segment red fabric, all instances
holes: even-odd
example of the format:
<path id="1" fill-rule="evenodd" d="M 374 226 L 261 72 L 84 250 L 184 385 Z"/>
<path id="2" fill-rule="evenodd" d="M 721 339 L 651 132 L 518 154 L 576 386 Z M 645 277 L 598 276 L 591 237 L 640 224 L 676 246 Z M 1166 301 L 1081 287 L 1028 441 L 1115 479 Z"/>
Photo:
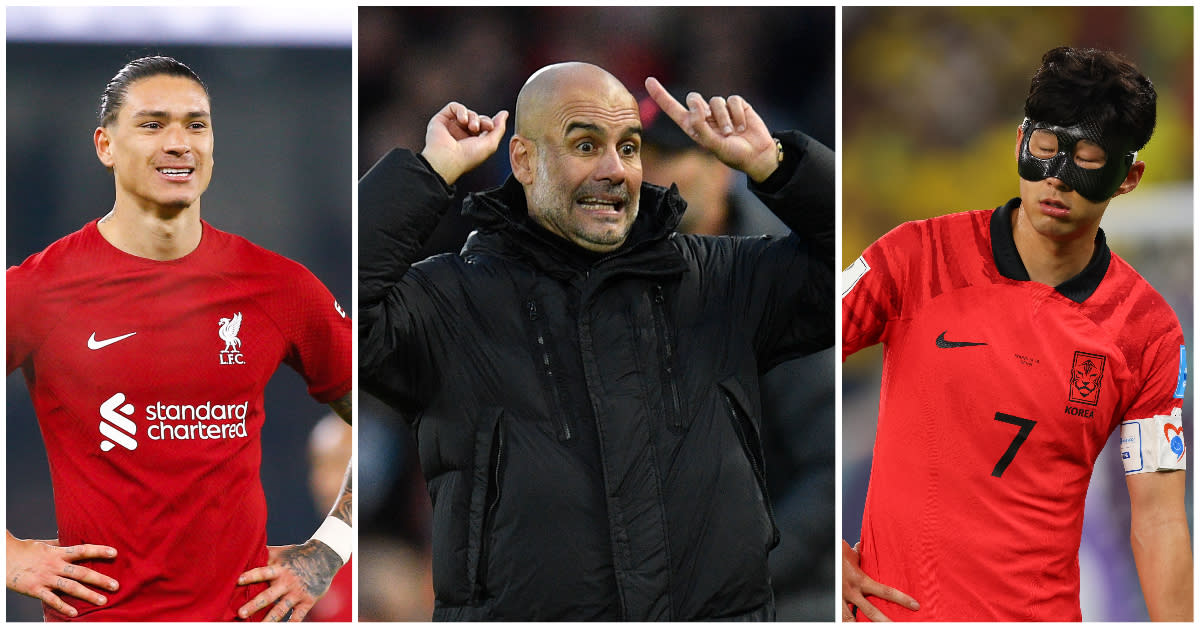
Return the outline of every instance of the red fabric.
<path id="1" fill-rule="evenodd" d="M 102 543 L 119 549 L 115 560 L 81 563 L 117 579 L 121 586 L 104 608 L 73 599 L 81 618 L 112 620 L 228 620 L 266 585 L 235 586 L 239 573 L 266 564 L 266 505 L 259 476 L 264 386 L 282 361 L 299 370 L 317 401 L 331 401 L 350 391 L 351 323 L 337 309 L 329 291 L 301 265 L 205 224 L 200 247 L 180 260 L 157 262 L 125 254 L 102 239 L 94 221 L 7 271 L 7 372 L 23 368 L 50 461 L 60 543 Z M 222 338 L 220 320 L 242 316 L 234 344 Z M 47 618 L 66 619 L 47 608 Z M 104 345 L 90 350 L 89 341 Z"/>
<path id="2" fill-rule="evenodd" d="M 869 576 L 912 595 L 923 607 L 915 613 L 881 600 L 872 600 L 888 618 L 906 620 L 1080 620 L 1078 558 L 1085 497 L 1095 459 L 1120 421 L 1169 413 L 1183 401 L 1174 397 L 1183 335 L 1173 310 L 1129 265 L 1115 255 L 1096 292 L 1079 304 L 1043 284 L 1006 278 L 996 269 L 989 232 L 990 211 L 957 214 L 901 225 L 871 246 L 863 256 L 870 269 L 842 299 L 845 356 L 878 341 L 884 344 L 881 403 L 862 533 L 862 567 Z M 1100 387 L 1083 396 L 1071 376 L 1089 359 Z M 1021 419 L 1036 422 L 1003 470 L 1000 464 L 1023 427 Z"/>

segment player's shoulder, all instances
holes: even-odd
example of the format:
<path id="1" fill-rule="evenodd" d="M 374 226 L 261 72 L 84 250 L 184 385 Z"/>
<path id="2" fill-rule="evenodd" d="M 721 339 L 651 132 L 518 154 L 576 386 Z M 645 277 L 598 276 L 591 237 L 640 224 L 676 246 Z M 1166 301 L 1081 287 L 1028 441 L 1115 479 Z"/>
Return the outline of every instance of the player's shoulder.
<path id="1" fill-rule="evenodd" d="M 1098 304 L 1109 302 L 1123 305 L 1122 311 L 1126 312 L 1126 319 L 1138 323 L 1137 327 L 1145 329 L 1149 337 L 1154 337 L 1175 329 L 1181 329 L 1177 314 L 1163 295 L 1129 263 L 1114 252 L 1111 256 L 1109 268 L 1100 286 Z"/>
<path id="2" fill-rule="evenodd" d="M 30 255 L 18 265 L 9 267 L 6 274 L 6 280 L 11 290 L 16 282 L 32 282 L 45 286 L 59 278 L 70 278 L 76 276 L 79 270 L 96 267 L 95 255 L 97 248 L 106 245 L 96 228 L 96 221 L 91 221 L 78 230 L 60 238 L 38 252 Z"/>
<path id="3" fill-rule="evenodd" d="M 252 271 L 256 274 L 279 279 L 311 276 L 311 272 L 300 262 L 255 243 L 246 237 L 216 228 L 208 222 L 204 222 L 204 237 L 212 239 L 209 249 L 220 262 L 236 267 L 242 271 Z"/>
<path id="4" fill-rule="evenodd" d="M 876 246 L 883 248 L 913 251 L 910 247 L 936 241 L 945 242 L 955 242 L 961 240 L 976 241 L 972 234 L 982 234 L 986 236 L 989 222 L 994 210 L 973 210 L 952 213 L 918 220 L 908 221 L 900 224 L 876 241 Z"/>

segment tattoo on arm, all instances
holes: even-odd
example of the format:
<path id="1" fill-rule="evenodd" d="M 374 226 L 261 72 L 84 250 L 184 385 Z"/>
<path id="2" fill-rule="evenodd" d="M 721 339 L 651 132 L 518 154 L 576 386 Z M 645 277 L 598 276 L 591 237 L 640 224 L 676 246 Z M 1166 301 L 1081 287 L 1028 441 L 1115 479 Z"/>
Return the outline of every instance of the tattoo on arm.
<path id="1" fill-rule="evenodd" d="M 348 424 L 352 424 L 352 392 L 328 404 L 335 412 L 340 417 Z"/>
<path id="2" fill-rule="evenodd" d="M 279 555 L 280 561 L 287 566 L 300 578 L 309 594 L 316 598 L 324 594 L 342 563 L 336 552 L 320 541 L 311 541 L 302 545 L 286 547 Z"/>

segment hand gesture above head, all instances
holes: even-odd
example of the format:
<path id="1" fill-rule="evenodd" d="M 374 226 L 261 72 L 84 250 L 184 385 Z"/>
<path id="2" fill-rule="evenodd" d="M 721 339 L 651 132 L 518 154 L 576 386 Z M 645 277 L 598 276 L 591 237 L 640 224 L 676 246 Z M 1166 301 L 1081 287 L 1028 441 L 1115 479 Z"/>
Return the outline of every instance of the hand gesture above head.
<path id="1" fill-rule="evenodd" d="M 741 96 L 733 95 L 727 98 L 715 96 L 707 101 L 698 93 L 692 91 L 685 97 L 686 106 L 680 103 L 654 78 L 650 77 L 644 82 L 649 94 L 663 111 L 698 144 L 711 152 L 721 161 L 732 168 L 745 172 L 753 180 L 760 183 L 772 174 L 778 166 L 778 151 L 775 140 L 758 114 Z"/>
<path id="2" fill-rule="evenodd" d="M 439 175 L 449 184 L 453 184 L 460 176 L 481 164 L 495 152 L 505 133 L 508 111 L 502 110 L 493 117 L 480 115 L 460 103 L 450 102 L 432 118 L 427 126 L 425 147 L 421 153 Z"/>

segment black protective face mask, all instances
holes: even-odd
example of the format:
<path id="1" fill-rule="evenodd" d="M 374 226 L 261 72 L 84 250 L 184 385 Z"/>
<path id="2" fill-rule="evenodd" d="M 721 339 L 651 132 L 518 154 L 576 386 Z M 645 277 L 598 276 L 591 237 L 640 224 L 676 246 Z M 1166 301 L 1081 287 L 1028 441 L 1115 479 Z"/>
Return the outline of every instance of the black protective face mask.
<path id="1" fill-rule="evenodd" d="M 1037 122 L 1026 119 L 1022 126 L 1022 141 L 1018 163 L 1018 173 L 1021 178 L 1031 181 L 1040 181 L 1049 177 L 1057 178 L 1090 201 L 1098 203 L 1110 199 L 1125 179 L 1137 153 L 1129 148 L 1129 141 L 1105 139 L 1096 125 L 1086 122 L 1069 127 L 1062 127 L 1047 123 Z M 1073 152 L 1078 141 L 1086 139 L 1103 147 L 1106 156 L 1105 165 L 1096 169 L 1082 168 L 1075 163 Z M 1058 152 L 1052 157 L 1043 160 L 1031 154 L 1029 147 L 1030 138 L 1034 131 L 1039 129 L 1053 133 L 1058 139 Z"/>

